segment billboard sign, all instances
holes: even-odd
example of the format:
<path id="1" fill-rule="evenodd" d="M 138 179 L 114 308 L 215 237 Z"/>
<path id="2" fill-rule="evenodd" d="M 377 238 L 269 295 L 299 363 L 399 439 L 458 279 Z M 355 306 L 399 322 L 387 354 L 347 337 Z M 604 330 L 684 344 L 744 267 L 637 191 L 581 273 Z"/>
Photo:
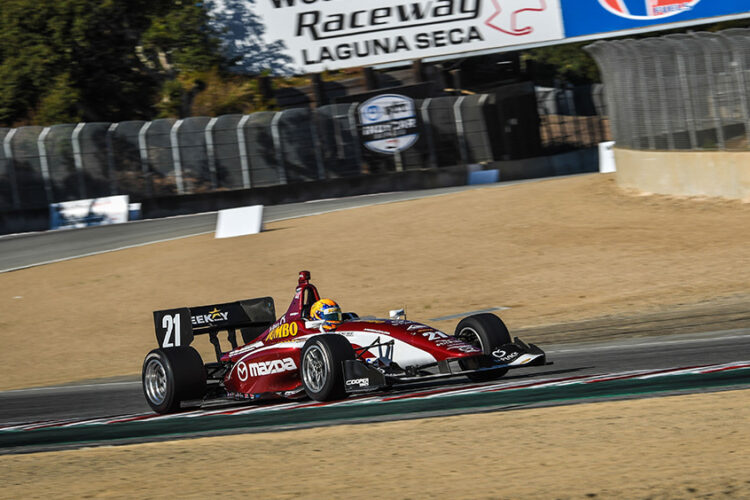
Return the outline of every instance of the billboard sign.
<path id="1" fill-rule="evenodd" d="M 418 139 L 419 135 L 414 100 L 407 96 L 396 94 L 383 94 L 372 98 L 360 104 L 358 108 L 360 127 L 360 134 L 365 147 L 374 152 L 386 154 L 394 154 L 410 148 Z"/>
<path id="2" fill-rule="evenodd" d="M 636 32 L 654 31 L 718 21 L 750 17 L 750 0 L 371 0 L 367 2 L 360 0 L 206 0 L 205 4 L 218 30 L 225 34 L 227 45 L 242 62 L 239 66 L 252 73 L 271 68 L 273 72 L 312 73 L 335 69 L 390 64 L 418 59 L 433 60 L 549 45 L 565 42 L 620 36 Z"/>
<path id="3" fill-rule="evenodd" d="M 309 73 L 332 69 L 382 64 L 402 60 L 408 60 L 558 40 L 563 38 L 562 20 L 559 0 L 380 0 L 369 2 L 346 0 L 256 0 L 253 11 L 262 19 L 266 33 L 284 42 L 284 55 L 291 60 L 290 66 L 297 72 Z"/>
<path id="4" fill-rule="evenodd" d="M 698 24 L 708 22 L 713 18 L 726 17 L 750 17 L 750 5 L 747 0 L 562 0 L 564 25 L 566 38 L 595 35 L 618 31 L 640 30 L 644 28 L 671 29 L 670 23 Z"/>

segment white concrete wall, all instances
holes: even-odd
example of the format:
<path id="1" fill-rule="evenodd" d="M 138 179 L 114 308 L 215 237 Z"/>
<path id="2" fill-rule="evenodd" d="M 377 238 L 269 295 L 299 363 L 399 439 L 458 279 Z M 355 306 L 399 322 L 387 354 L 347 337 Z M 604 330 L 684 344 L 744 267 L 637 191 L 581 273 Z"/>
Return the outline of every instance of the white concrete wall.
<path id="1" fill-rule="evenodd" d="M 685 152 L 667 151 L 645 151 L 624 149 L 615 147 L 615 156 L 617 168 L 616 175 L 617 182 L 621 187 L 632 188 L 651 193 L 681 195 L 720 197 L 750 201 L 750 152 L 689 151 Z"/>

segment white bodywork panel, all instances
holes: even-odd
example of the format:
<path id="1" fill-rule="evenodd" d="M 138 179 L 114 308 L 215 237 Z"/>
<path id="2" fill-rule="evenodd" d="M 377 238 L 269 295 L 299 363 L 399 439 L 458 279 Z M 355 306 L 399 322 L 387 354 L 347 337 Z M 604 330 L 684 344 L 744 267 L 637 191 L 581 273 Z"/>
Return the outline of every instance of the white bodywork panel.
<path id="1" fill-rule="evenodd" d="M 367 331 L 347 331 L 339 328 L 335 333 L 342 335 L 351 343 L 362 347 L 366 347 L 375 342 L 380 343 L 394 342 L 392 353 L 392 361 L 396 363 L 403 368 L 407 366 L 435 363 L 436 359 L 430 354 L 423 350 L 392 337 L 385 332 L 378 332 L 373 330 Z M 370 351 L 376 358 L 385 355 L 386 348 L 382 347 L 380 348 L 374 347 Z"/>

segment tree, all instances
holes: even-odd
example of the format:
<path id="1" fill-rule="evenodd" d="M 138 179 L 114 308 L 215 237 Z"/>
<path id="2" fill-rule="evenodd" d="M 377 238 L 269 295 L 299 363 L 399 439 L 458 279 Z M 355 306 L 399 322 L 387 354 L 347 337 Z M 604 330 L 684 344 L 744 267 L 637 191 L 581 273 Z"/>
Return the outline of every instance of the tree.
<path id="1" fill-rule="evenodd" d="M 198 4 L 173 0 L 16 0 L 3 0 L 0 16 L 0 124 L 9 125 L 74 121 L 116 121 L 153 118 L 157 110 L 156 104 L 175 89 L 172 83 L 185 71 L 207 70 L 224 62 L 219 50 L 219 42 L 210 26 L 206 11 Z"/>
<path id="2" fill-rule="evenodd" d="M 538 82 L 552 85 L 554 81 L 581 84 L 591 83 L 600 81 L 599 71 L 594 60 L 583 48 L 589 42 L 577 43 L 545 47 L 531 50 L 525 53 L 522 58 L 530 72 L 533 79 Z"/>
<path id="3" fill-rule="evenodd" d="M 211 25 L 221 37 L 223 41 L 222 48 L 225 56 L 230 62 L 230 69 L 237 72 L 248 74 L 260 74 L 266 72 L 276 75 L 289 75 L 293 73 L 292 58 L 284 53 L 285 45 L 282 40 L 266 41 L 266 29 L 261 18 L 253 12 L 252 7 L 256 0 L 206 0 L 205 5 L 211 19 Z"/>

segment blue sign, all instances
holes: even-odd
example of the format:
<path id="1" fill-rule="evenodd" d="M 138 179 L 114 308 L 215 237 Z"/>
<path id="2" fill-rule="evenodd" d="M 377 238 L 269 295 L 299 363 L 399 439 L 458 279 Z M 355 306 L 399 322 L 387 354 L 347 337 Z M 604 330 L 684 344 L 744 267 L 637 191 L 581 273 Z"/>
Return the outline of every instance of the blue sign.
<path id="1" fill-rule="evenodd" d="M 565 33 L 566 38 L 616 31 L 629 30 L 650 27 L 656 25 L 698 20 L 721 16 L 750 16 L 750 3 L 746 0 L 561 0 Z M 663 27 L 669 30 L 669 25 Z"/>

